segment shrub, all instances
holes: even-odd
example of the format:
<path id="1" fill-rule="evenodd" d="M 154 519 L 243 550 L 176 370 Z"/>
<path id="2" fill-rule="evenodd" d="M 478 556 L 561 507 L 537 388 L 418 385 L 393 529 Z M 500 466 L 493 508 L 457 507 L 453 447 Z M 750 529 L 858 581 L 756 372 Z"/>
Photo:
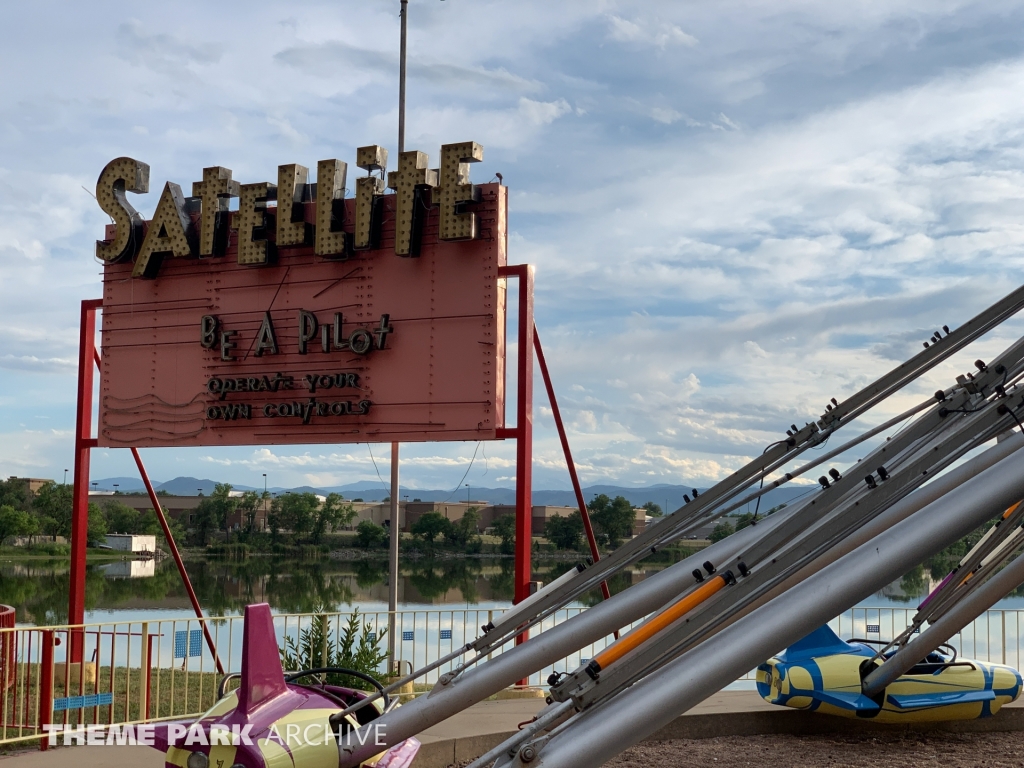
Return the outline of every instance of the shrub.
<path id="1" fill-rule="evenodd" d="M 365 520 L 360 522 L 356 529 L 356 534 L 353 540 L 353 544 L 358 547 L 367 549 L 380 547 L 387 544 L 389 538 L 389 534 L 387 530 L 369 520 Z"/>
<path id="2" fill-rule="evenodd" d="M 569 516 L 556 516 L 547 521 L 544 531 L 544 535 L 557 549 L 568 550 L 574 550 L 579 548 L 585 530 L 582 518 L 578 510 L 574 510 Z"/>
<path id="3" fill-rule="evenodd" d="M 712 543 L 720 541 L 725 538 L 734 533 L 733 525 L 726 521 L 722 521 L 715 526 L 708 538 Z"/>
<path id="4" fill-rule="evenodd" d="M 493 533 L 501 539 L 500 550 L 503 554 L 511 554 L 514 550 L 516 523 L 514 514 L 504 514 L 494 519 L 492 526 Z"/>
<path id="5" fill-rule="evenodd" d="M 386 628 L 377 632 L 370 622 L 361 625 L 358 609 L 348 617 L 339 637 L 336 638 L 330 627 L 330 622 L 324 606 L 320 605 L 316 609 L 309 629 L 300 631 L 298 640 L 287 635 L 284 640 L 284 647 L 280 648 L 282 663 L 286 671 L 297 671 L 327 666 L 348 669 L 375 677 L 380 674 L 379 667 L 387 658 L 386 650 L 382 648 L 387 632 Z M 348 675 L 327 674 L 326 683 L 365 690 L 373 690 L 372 686 L 364 680 Z M 323 652 L 325 640 L 327 650 L 325 666 Z"/>
<path id="6" fill-rule="evenodd" d="M 427 512 L 421 516 L 411 528 L 412 535 L 420 537 L 432 545 L 437 537 L 447 538 L 452 530 L 452 525 L 450 520 L 439 513 L 435 512 Z"/>

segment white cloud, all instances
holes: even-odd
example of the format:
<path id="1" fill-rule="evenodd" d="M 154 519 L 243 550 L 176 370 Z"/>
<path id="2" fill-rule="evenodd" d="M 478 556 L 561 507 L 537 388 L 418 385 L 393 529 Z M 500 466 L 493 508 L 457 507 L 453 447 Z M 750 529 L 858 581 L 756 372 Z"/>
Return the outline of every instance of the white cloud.
<path id="1" fill-rule="evenodd" d="M 698 44 L 697 38 L 686 32 L 674 23 L 654 20 L 630 20 L 611 14 L 608 18 L 609 28 L 609 37 L 614 40 L 624 42 L 650 43 L 660 49 L 675 45 L 681 45 L 687 47 L 692 47 Z"/>
<path id="2" fill-rule="evenodd" d="M 434 155 L 441 143 L 472 139 L 485 146 L 485 161 L 471 172 L 483 182 L 500 170 L 510 185 L 510 261 L 537 263 L 537 317 L 581 475 L 589 481 L 710 482 L 757 454 L 789 424 L 815 417 L 830 396 L 844 396 L 915 351 L 938 325 L 956 325 L 1021 280 L 1024 266 L 1024 109 L 1017 94 L 1024 77 L 1024 49 L 1009 31 L 1024 23 L 1024 3 L 984 4 L 963 0 L 830 3 L 729 1 L 699 4 L 613 0 L 593 4 L 523 1 L 512 11 L 498 3 L 468 3 L 453 24 L 451 2 L 416 5 L 410 31 L 409 144 Z M 10 21 L 20 34 L 0 51 L 0 65 L 20 75 L 0 83 L 6 110 L 0 129 L 6 150 L 0 178 L 0 291 L 5 327 L 0 354 L 0 460 L 12 472 L 60 474 L 70 455 L 69 440 L 38 430 L 37 415 L 66 431 L 73 425 L 78 302 L 102 291 L 91 247 L 106 221 L 87 192 L 106 160 L 126 153 L 151 163 L 156 190 L 169 178 L 187 187 L 207 165 L 227 165 L 241 181 L 272 180 L 280 163 L 353 156 L 355 147 L 376 141 L 395 151 L 397 16 L 381 4 L 310 4 L 286 10 L 258 3 L 242 15 L 213 3 L 179 8 L 113 3 L 56 23 L 43 7 L 24 4 Z M 269 468 L 278 484 L 376 479 L 376 471 L 364 445 L 146 452 L 158 476 L 210 473 L 253 486 Z M 403 445 L 405 477 L 419 487 L 453 487 L 471 465 L 473 445 Z M 539 397 L 536 418 L 537 488 L 568 483 L 559 443 Z M 466 481 L 481 485 L 510 483 L 514 444 L 484 445 Z M 898 408 L 948 381 L 963 364 L 951 361 L 899 399 Z M 96 456 L 94 472 L 109 475 L 134 471 L 125 451 Z M 983 358 L 1011 337 L 1008 330 L 968 355 Z M 136 202 L 148 214 L 156 201 L 149 194 Z"/>
<path id="3" fill-rule="evenodd" d="M 671 108 L 661 107 L 655 107 L 651 109 L 651 117 L 658 122 L 669 125 L 683 118 L 683 114 Z"/>
<path id="4" fill-rule="evenodd" d="M 523 97 L 519 99 L 518 108 L 519 115 L 534 125 L 539 126 L 547 125 L 562 116 L 572 111 L 570 106 L 563 98 L 553 102 L 540 102 Z"/>

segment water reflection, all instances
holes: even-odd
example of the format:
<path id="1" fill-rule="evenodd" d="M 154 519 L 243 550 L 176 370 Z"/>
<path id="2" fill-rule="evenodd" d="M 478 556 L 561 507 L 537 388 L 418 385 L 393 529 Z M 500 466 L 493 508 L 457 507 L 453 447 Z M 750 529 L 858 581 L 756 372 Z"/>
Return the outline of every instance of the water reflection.
<path id="1" fill-rule="evenodd" d="M 386 610 L 388 598 L 388 565 L 385 559 L 346 561 L 257 557 L 238 562 L 219 558 L 192 558 L 185 562 L 200 601 L 207 613 L 214 616 L 237 614 L 249 603 L 268 602 L 277 613 L 306 613 L 322 604 L 342 611 L 358 605 L 363 610 Z M 398 592 L 400 607 L 435 605 L 473 605 L 483 608 L 507 607 L 513 598 L 514 568 L 512 559 L 464 559 L 424 559 L 403 561 Z M 173 563 L 169 561 L 118 561 L 88 566 L 86 586 L 86 610 L 139 615 L 162 610 L 183 616 L 191 614 L 190 602 Z M 36 624 L 61 624 L 67 622 L 68 563 L 58 560 L 0 561 L 0 602 L 17 608 L 17 621 Z M 938 582 L 928 569 L 919 566 L 861 603 L 873 606 L 897 605 L 914 607 Z M 667 566 L 643 563 L 613 576 L 609 581 L 610 592 L 617 594 Z M 548 583 L 575 566 L 573 562 L 538 561 L 533 564 L 534 578 Z M 603 598 L 598 590 L 582 596 L 578 604 L 593 606 Z"/>
<path id="2" fill-rule="evenodd" d="M 191 558 L 185 564 L 201 604 L 209 615 L 219 616 L 239 613 L 246 604 L 267 601 L 277 613 L 311 613 L 319 604 L 341 610 L 353 606 L 376 610 L 386 607 L 388 599 L 388 565 L 386 560 L 337 561 L 327 558 L 312 560 L 261 557 L 238 561 L 215 558 Z M 511 559 L 424 559 L 402 562 L 398 592 L 400 606 L 471 604 L 487 607 L 506 607 L 513 599 L 514 567 Z M 86 611 L 115 612 L 171 611 L 185 615 L 191 612 L 190 603 L 172 560 L 158 561 L 118 561 L 88 566 L 86 585 Z M 0 561 L 0 602 L 17 608 L 17 621 L 36 624 L 66 624 L 69 566 L 61 560 Z M 573 563 L 535 562 L 534 577 L 547 583 L 572 567 Z M 615 580 L 612 590 L 617 591 L 636 579 L 632 576 Z M 599 593 L 584 599 L 588 605 L 600 599 Z"/>

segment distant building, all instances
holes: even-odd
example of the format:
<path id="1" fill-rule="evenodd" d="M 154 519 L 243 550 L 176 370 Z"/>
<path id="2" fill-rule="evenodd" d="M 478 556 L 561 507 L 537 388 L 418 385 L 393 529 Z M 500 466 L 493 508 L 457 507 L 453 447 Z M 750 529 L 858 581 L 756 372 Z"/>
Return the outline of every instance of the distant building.
<path id="1" fill-rule="evenodd" d="M 8 483 L 18 483 L 24 486 L 26 497 L 30 500 L 35 497 L 39 490 L 43 485 L 54 481 L 49 479 L 33 478 L 23 478 L 12 476 L 8 479 Z"/>
<path id="2" fill-rule="evenodd" d="M 156 549 L 156 536 L 152 535 L 116 534 L 108 534 L 106 537 L 106 544 L 116 551 L 136 553 L 154 553 Z"/>
<path id="3" fill-rule="evenodd" d="M 206 496 L 183 496 L 159 495 L 158 499 L 165 515 L 179 522 L 187 528 L 195 522 L 195 511 Z M 102 492 L 90 493 L 90 497 L 102 497 L 102 500 L 96 499 L 101 505 L 107 501 L 115 501 L 142 512 L 154 509 L 148 495 L 131 495 L 123 494 L 111 496 Z M 256 530 L 265 530 L 267 526 L 267 516 L 269 512 L 269 501 L 259 503 L 254 511 L 254 526 Z M 245 515 L 240 509 L 229 517 L 228 526 L 233 530 L 237 530 L 248 525 Z"/>

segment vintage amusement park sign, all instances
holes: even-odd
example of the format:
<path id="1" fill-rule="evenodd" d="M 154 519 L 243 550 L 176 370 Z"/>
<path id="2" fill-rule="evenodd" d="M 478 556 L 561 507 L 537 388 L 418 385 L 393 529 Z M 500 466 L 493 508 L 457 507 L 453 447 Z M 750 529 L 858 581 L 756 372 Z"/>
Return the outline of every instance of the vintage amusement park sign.
<path id="1" fill-rule="evenodd" d="M 226 167 L 207 167 L 186 198 L 178 184 L 166 182 L 151 219 L 144 220 L 125 195 L 149 190 L 149 166 L 131 158 L 119 158 L 106 165 L 96 186 L 99 205 L 114 221 L 95 250 L 104 267 L 99 443 L 100 447 L 275 444 L 491 439 L 504 424 L 505 290 L 497 272 L 506 262 L 506 189 L 499 184 L 472 185 L 468 164 L 483 159 L 481 146 L 469 142 L 442 146 L 440 168 L 431 170 L 424 152 L 402 152 L 397 170 L 386 174 L 387 151 L 377 146 L 359 148 L 356 162 L 367 174 L 356 179 L 354 197 L 346 197 L 347 165 L 338 159 L 320 160 L 314 184 L 306 167 L 279 165 L 276 182 L 238 183 Z"/>

